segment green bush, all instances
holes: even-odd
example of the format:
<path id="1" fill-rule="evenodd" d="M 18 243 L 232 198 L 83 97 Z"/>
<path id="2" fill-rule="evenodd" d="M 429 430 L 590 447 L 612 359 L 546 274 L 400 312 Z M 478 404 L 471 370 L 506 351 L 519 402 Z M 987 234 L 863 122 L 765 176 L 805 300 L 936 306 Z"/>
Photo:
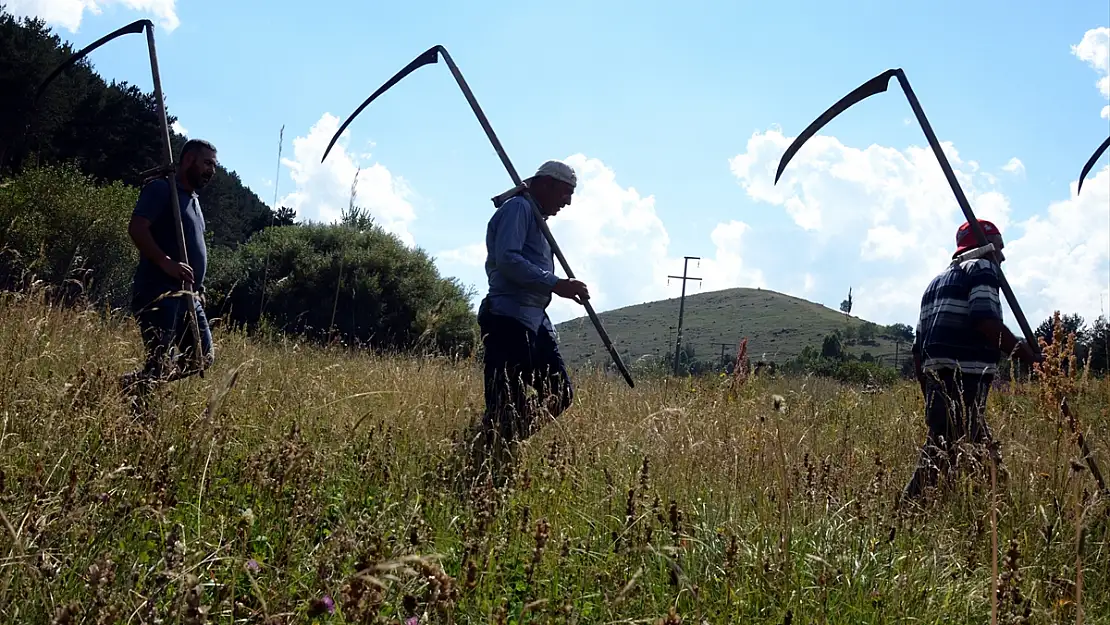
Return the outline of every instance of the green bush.
<path id="1" fill-rule="evenodd" d="M 886 386 L 895 383 L 900 377 L 898 371 L 889 367 L 884 367 L 874 362 L 866 362 L 849 360 L 837 363 L 831 376 L 840 381 L 851 384 L 878 385 Z"/>
<path id="2" fill-rule="evenodd" d="M 63 297 L 70 298 L 79 293 L 88 301 L 109 302 L 113 307 L 125 306 L 129 300 L 131 277 L 138 255 L 127 234 L 127 224 L 139 191 L 118 182 L 100 186 L 72 165 L 33 167 L 0 184 L 0 287 L 11 289 L 27 286 L 34 281 L 43 281 Z"/>
<path id="3" fill-rule="evenodd" d="M 350 345 L 386 350 L 432 350 L 466 357 L 472 352 L 477 336 L 477 323 L 469 302 L 470 294 L 455 279 L 441 279 L 431 258 L 421 250 L 407 248 L 398 238 L 374 224 L 364 228 L 346 224 L 329 225 L 311 224 L 265 229 L 234 250 L 221 249 L 213 252 L 207 284 L 211 315 L 221 314 L 231 323 L 253 329 L 267 325 L 287 333 L 298 334 L 319 341 L 340 340 Z"/>
<path id="4" fill-rule="evenodd" d="M 849 384 L 888 386 L 894 383 L 902 376 L 898 370 L 880 364 L 867 352 L 860 360 L 841 349 L 838 332 L 826 336 L 820 350 L 811 345 L 804 348 L 800 355 L 786 362 L 783 366 L 783 372 L 796 375 L 811 374 L 833 379 Z"/>

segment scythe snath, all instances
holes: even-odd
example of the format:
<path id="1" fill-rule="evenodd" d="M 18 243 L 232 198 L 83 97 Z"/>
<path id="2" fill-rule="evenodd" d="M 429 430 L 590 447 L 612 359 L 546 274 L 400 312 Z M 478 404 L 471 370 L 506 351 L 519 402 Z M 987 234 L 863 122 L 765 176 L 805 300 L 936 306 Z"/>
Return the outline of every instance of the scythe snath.
<path id="1" fill-rule="evenodd" d="M 321 159 L 322 163 L 338 139 L 353 119 L 375 99 L 409 74 L 425 65 L 437 63 L 440 55 L 442 56 L 516 187 L 513 192 L 518 190 L 528 199 L 541 230 L 559 261 L 568 278 L 574 279 L 575 277 L 544 219 L 535 200 L 528 191 L 508 157 L 460 71 L 446 50 L 442 45 L 436 45 L 424 52 L 398 72 L 371 95 L 344 121 L 330 141 Z M 634 387 L 634 383 L 628 370 L 613 345 L 592 306 L 587 299 L 583 304 L 600 337 L 620 372 L 630 387 Z"/>
<path id="2" fill-rule="evenodd" d="M 1077 195 L 1080 194 L 1085 178 L 1100 157 L 1110 146 L 1110 137 L 1108 137 L 1095 151 L 1084 165 L 1079 176 L 1078 182 Z"/>
<path id="3" fill-rule="evenodd" d="M 73 65 L 99 47 L 125 34 L 138 34 L 145 30 L 153 82 L 154 97 L 157 107 L 161 129 L 164 164 L 150 172 L 167 178 L 170 188 L 170 197 L 175 227 L 180 262 L 189 263 L 184 238 L 176 180 L 176 169 L 173 159 L 168 123 L 162 91 L 154 38 L 154 24 L 148 19 L 141 19 L 118 29 L 99 39 L 72 55 L 51 72 L 39 86 L 36 92 L 35 101 L 36 107 L 48 84 L 69 67 Z M 180 289 L 186 299 L 187 307 L 186 317 L 193 340 L 194 347 L 192 361 L 200 376 L 204 376 L 202 347 L 195 307 L 194 293 L 182 283 Z"/>
<path id="4" fill-rule="evenodd" d="M 982 227 L 976 218 L 947 158 L 944 153 L 902 68 L 888 70 L 871 79 L 845 96 L 822 114 L 801 133 L 788 148 L 780 161 L 775 178 L 776 184 L 789 161 L 809 138 L 835 117 L 863 99 L 886 91 L 891 77 L 897 78 L 924 134 L 935 155 L 964 215 L 981 246 L 987 245 L 988 241 Z M 1001 288 L 1024 335 L 1029 348 L 1035 353 L 1039 353 L 1039 345 L 1020 307 L 1012 290 L 999 265 L 997 257 L 993 252 L 990 257 L 998 276 Z"/>

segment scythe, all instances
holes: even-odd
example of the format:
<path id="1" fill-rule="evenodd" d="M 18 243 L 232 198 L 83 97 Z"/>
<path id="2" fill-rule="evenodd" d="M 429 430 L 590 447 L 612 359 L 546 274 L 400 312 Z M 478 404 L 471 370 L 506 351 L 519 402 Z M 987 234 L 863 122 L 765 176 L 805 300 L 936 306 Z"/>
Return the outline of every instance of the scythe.
<path id="1" fill-rule="evenodd" d="M 409 74 L 425 65 L 437 63 L 441 54 L 447 65 L 513 182 L 515 186 L 511 193 L 521 192 L 528 200 L 541 230 L 569 279 L 575 277 L 544 219 L 535 200 L 531 195 L 512 164 L 456 64 L 442 45 L 436 45 L 424 52 L 398 72 L 371 95 L 344 121 L 330 141 L 321 159 L 322 163 L 338 139 L 353 119 L 375 99 Z M 620 372 L 630 387 L 634 387 L 633 379 L 612 343 L 588 299 L 583 304 L 600 337 Z"/>
<path id="2" fill-rule="evenodd" d="M 960 207 L 981 247 L 988 245 L 988 241 L 953 171 L 902 68 L 888 70 L 871 79 L 845 96 L 822 114 L 801 133 L 788 148 L 781 159 L 775 177 L 776 184 L 791 158 L 795 155 L 805 142 L 836 116 L 866 98 L 886 91 L 891 77 L 896 77 L 935 155 Z M 1035 353 L 1039 353 L 1039 345 L 999 264 L 997 255 L 992 252 L 990 256 L 999 280 L 1001 288 L 1024 335 L 1028 346 Z"/>
<path id="3" fill-rule="evenodd" d="M 1108 137 L 1095 151 L 1084 165 L 1079 176 L 1077 191 L 1077 195 L 1080 194 L 1085 178 L 1099 158 L 1110 146 L 1110 137 Z"/>
<path id="4" fill-rule="evenodd" d="M 145 30 L 153 81 L 154 97 L 157 107 L 161 129 L 160 133 L 164 149 L 163 154 L 164 164 L 148 172 L 160 176 L 166 176 L 170 187 L 170 197 L 177 241 L 178 255 L 182 262 L 189 263 L 185 245 L 176 180 L 176 168 L 174 164 L 168 124 L 162 91 L 154 38 L 154 24 L 148 19 L 141 19 L 118 29 L 104 36 L 72 55 L 51 72 L 42 82 L 36 91 L 35 102 L 36 106 L 49 83 L 65 70 L 96 49 L 110 41 L 126 34 L 137 34 Z M 186 319 L 192 336 L 194 349 L 191 360 L 202 378 L 204 374 L 202 347 L 196 313 L 194 294 L 191 290 L 185 289 L 183 282 L 180 289 L 186 299 L 187 309 Z"/>

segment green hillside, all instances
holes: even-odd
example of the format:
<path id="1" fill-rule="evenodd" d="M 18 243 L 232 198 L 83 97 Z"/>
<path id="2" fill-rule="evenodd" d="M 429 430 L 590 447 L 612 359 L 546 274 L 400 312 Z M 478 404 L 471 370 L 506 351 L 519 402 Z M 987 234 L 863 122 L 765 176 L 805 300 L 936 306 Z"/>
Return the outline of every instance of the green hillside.
<path id="1" fill-rule="evenodd" d="M 838 329 L 854 339 L 866 321 L 809 301 L 769 290 L 736 288 L 686 296 L 683 326 L 683 345 L 692 345 L 696 359 L 705 360 L 720 357 L 723 343 L 725 353 L 733 356 L 742 337 L 748 337 L 748 356 L 752 361 L 763 360 L 782 363 L 800 354 L 807 344 L 819 349 L 825 336 Z M 598 315 L 625 362 L 629 364 L 641 358 L 655 356 L 670 362 L 674 354 L 679 297 L 606 311 Z M 609 356 L 587 315 L 557 325 L 561 350 L 569 366 L 578 367 L 589 363 L 602 366 L 608 364 Z M 857 356 L 869 352 L 885 364 L 893 365 L 897 354 L 899 361 L 908 357 L 909 342 L 897 346 L 887 326 L 876 326 L 874 340 L 865 343 L 857 339 L 849 341 L 848 350 Z"/>

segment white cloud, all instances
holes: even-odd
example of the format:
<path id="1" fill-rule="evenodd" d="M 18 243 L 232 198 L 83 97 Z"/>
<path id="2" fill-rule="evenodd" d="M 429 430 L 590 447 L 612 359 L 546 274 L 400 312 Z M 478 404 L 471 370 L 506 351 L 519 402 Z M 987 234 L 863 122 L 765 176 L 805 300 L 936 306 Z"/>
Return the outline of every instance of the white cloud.
<path id="1" fill-rule="evenodd" d="M 484 243 L 474 243 L 462 247 L 442 252 L 437 255 L 437 260 L 444 262 L 449 263 L 472 267 L 483 267 L 486 256 L 486 251 Z"/>
<path id="2" fill-rule="evenodd" d="M 855 285 L 853 314 L 884 323 L 915 320 L 922 289 L 950 261 L 956 230 L 965 219 L 930 148 L 911 147 L 904 150 L 875 145 L 862 149 L 844 145 L 834 137 L 814 136 L 794 157 L 777 185 L 772 185 L 780 157 L 793 139 L 773 130 L 752 135 L 745 151 L 729 161 L 738 181 L 753 199 L 781 207 L 800 231 L 790 247 L 800 250 L 819 244 L 837 252 L 843 263 L 869 265 L 862 282 Z M 1036 324 L 1057 308 L 1093 319 L 1100 313 L 1100 298 L 1110 282 L 1110 219 L 1105 208 L 1110 202 L 1110 167 L 1085 183 L 1082 197 L 1066 200 L 1052 205 L 1046 213 L 1011 225 L 1009 199 L 996 188 L 996 179 L 961 159 L 953 146 L 945 145 L 946 154 L 977 217 L 994 221 L 1003 231 L 1007 241 L 1006 274 L 1030 323 Z M 1053 236 L 1064 236 L 1064 247 L 1048 243 Z M 824 267 L 825 271 L 856 271 L 856 267 Z M 1018 171 L 1016 158 L 1006 166 Z"/>
<path id="3" fill-rule="evenodd" d="M 296 189 L 279 199 L 279 205 L 295 208 L 299 219 L 323 222 L 335 222 L 350 203 L 351 187 L 357 176 L 355 204 L 369 211 L 379 225 L 396 235 L 410 247 L 415 243 L 408 227 L 416 218 L 414 209 L 407 199 L 412 195 L 405 181 L 379 163 L 359 168 L 359 164 L 346 149 L 344 136 L 334 145 L 325 162 L 319 162 L 325 148 L 339 126 L 338 118 L 326 112 L 309 130 L 307 136 L 298 136 L 292 141 L 293 158 L 282 158 L 282 164 L 288 167 Z"/>
<path id="4" fill-rule="evenodd" d="M 72 32 L 77 32 L 86 11 L 94 15 L 101 14 L 104 6 L 119 5 L 131 10 L 158 18 L 162 28 L 171 32 L 179 26 L 180 22 L 175 10 L 175 0 L 8 0 L 5 7 L 8 12 L 18 17 L 39 17 L 51 26 L 60 26 Z"/>
<path id="5" fill-rule="evenodd" d="M 752 267 L 744 260 L 745 240 L 750 236 L 752 229 L 748 224 L 733 219 L 716 225 L 710 236 L 715 251 L 713 257 L 702 259 L 700 270 L 702 279 L 702 291 L 712 291 L 740 286 L 749 287 L 768 288 L 761 269 Z M 678 258 L 670 260 L 671 266 L 677 266 Z M 673 297 L 674 293 L 668 293 L 668 297 Z"/>
<path id="6" fill-rule="evenodd" d="M 816 281 L 812 274 L 807 272 L 804 277 L 804 283 L 802 291 L 806 294 L 812 293 L 816 286 Z"/>
<path id="7" fill-rule="evenodd" d="M 1071 51 L 1076 57 L 1085 62 L 1100 76 L 1096 84 L 1100 93 L 1110 101 L 1110 27 L 1100 27 L 1086 31 L 1080 43 L 1072 46 Z M 1101 109 L 1101 118 L 1110 119 L 1110 104 Z"/>
<path id="8" fill-rule="evenodd" d="M 641 195 L 635 188 L 621 186 L 612 169 L 597 159 L 575 154 L 564 160 L 577 170 L 578 184 L 571 205 L 549 220 L 549 227 L 576 277 L 589 285 L 592 306 L 598 311 L 678 296 L 675 284 L 668 285 L 667 275 L 681 275 L 682 256 L 669 256 L 670 237 L 656 211 L 654 197 Z M 702 277 L 700 292 L 736 286 L 766 286 L 762 273 L 744 262 L 745 240 L 750 234 L 748 225 L 737 220 L 716 225 L 708 237 L 714 246 L 714 255 L 702 259 L 697 269 L 692 262 L 690 276 Z M 485 242 L 472 244 L 437 254 L 437 263 L 442 273 L 455 276 L 477 287 L 479 299 L 485 294 L 485 275 L 481 268 L 485 257 Z M 586 312 L 576 303 L 556 297 L 547 311 L 555 323 L 582 316 Z M 698 284 L 688 283 L 688 292 L 699 292 Z M 556 275 L 566 276 L 556 258 Z"/>
<path id="9" fill-rule="evenodd" d="M 819 135 L 811 138 L 793 158 L 778 183 L 774 185 L 774 173 L 782 154 L 792 140 L 775 129 L 755 134 L 748 141 L 746 151 L 730 160 L 731 170 L 752 199 L 782 206 L 798 226 L 827 240 L 850 238 L 860 240 L 861 251 L 875 258 L 903 257 L 898 249 L 907 246 L 936 245 L 935 231 L 939 223 L 962 221 L 963 216 L 930 148 L 913 147 L 903 150 L 876 145 L 861 149 L 846 146 L 834 137 Z M 976 174 L 969 163 L 965 163 L 951 144 L 941 143 L 946 155 L 978 216 L 993 219 L 1004 228 L 1009 210 L 1008 204 L 1000 196 L 978 197 L 984 193 L 972 181 L 990 182 L 981 174 Z M 886 241 L 888 236 L 896 236 L 897 246 Z M 989 206 L 980 208 L 980 199 L 988 199 Z"/>
<path id="10" fill-rule="evenodd" d="M 1023 235 L 1006 245 L 1007 261 L 1003 264 L 1007 277 L 1030 323 L 1034 326 L 1057 309 L 1066 314 L 1077 312 L 1092 322 L 1103 310 L 1103 299 L 1110 291 L 1110 210 L 1110 166 L 1106 166 L 1085 181 L 1082 194 L 1076 196 L 1077 183 L 1072 182 L 1070 198 L 1052 203 L 1045 214 L 1036 215 L 1015 225 Z"/>
<path id="11" fill-rule="evenodd" d="M 1003 171 L 1020 175 L 1024 175 L 1025 171 L 1025 167 L 1022 161 L 1016 157 L 1012 157 L 1002 168 Z"/>
<path id="12" fill-rule="evenodd" d="M 865 260 L 900 260 L 905 253 L 913 248 L 916 241 L 915 233 L 903 231 L 892 225 L 878 225 L 867 230 L 866 237 L 861 247 L 861 257 Z"/>
<path id="13" fill-rule="evenodd" d="M 590 287 L 591 303 L 597 311 L 659 298 L 665 288 L 667 268 L 666 255 L 670 238 L 655 209 L 654 196 L 642 196 L 635 188 L 622 186 L 617 182 L 615 172 L 600 160 L 576 154 L 564 159 L 577 172 L 578 184 L 570 206 L 565 207 L 547 223 L 575 275 Z M 549 314 L 555 322 L 584 315 L 584 309 L 573 302 L 556 297 L 549 308 Z M 556 258 L 556 273 L 565 276 Z"/>
<path id="14" fill-rule="evenodd" d="M 188 129 L 181 124 L 179 120 L 177 120 L 171 125 L 171 129 L 178 134 L 187 137 L 188 135 Z"/>

